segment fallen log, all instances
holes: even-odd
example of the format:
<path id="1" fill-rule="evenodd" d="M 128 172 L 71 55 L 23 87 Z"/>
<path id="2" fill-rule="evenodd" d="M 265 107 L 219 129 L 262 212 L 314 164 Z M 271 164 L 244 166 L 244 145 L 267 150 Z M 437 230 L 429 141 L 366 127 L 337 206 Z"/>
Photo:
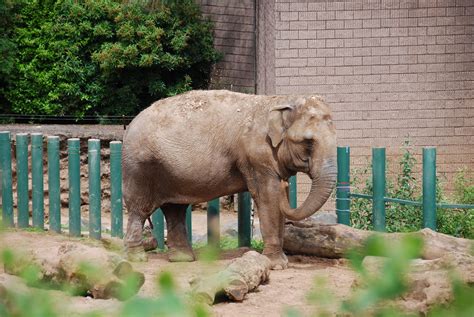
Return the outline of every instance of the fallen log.
<path id="1" fill-rule="evenodd" d="M 267 281 L 269 277 L 271 264 L 268 258 L 254 251 L 250 251 L 245 253 L 242 257 L 236 259 L 232 262 L 223 270 L 215 274 L 208 277 L 195 279 L 190 282 L 192 287 L 191 296 L 200 301 L 210 305 L 214 302 L 216 295 L 223 292 L 228 298 L 234 301 L 242 301 L 246 294 L 256 289 L 261 284 Z"/>
<path id="2" fill-rule="evenodd" d="M 348 250 L 361 247 L 366 239 L 370 236 L 375 234 L 392 241 L 401 239 L 407 235 L 417 236 L 423 240 L 424 244 L 422 252 L 422 258 L 427 260 L 440 258 L 453 253 L 469 254 L 473 249 L 473 241 L 468 239 L 458 238 L 436 232 L 427 228 L 416 232 L 408 233 L 378 233 L 362 230 L 339 224 L 323 224 L 308 220 L 301 222 L 288 222 L 285 226 L 283 249 L 290 254 L 302 254 L 330 258 L 342 258 Z"/>
<path id="3" fill-rule="evenodd" d="M 39 283 L 51 287 L 59 288 L 64 285 L 68 286 L 74 294 L 83 295 L 89 295 L 93 297 L 102 299 L 115 298 L 124 300 L 137 293 L 144 282 L 144 274 L 134 271 L 130 263 L 124 260 L 118 254 L 96 247 L 70 242 L 60 243 L 56 249 L 51 247 L 47 250 L 24 247 L 15 253 L 11 262 L 4 264 L 5 272 L 14 275 L 21 275 L 27 268 L 34 268 L 38 271 L 36 278 Z"/>

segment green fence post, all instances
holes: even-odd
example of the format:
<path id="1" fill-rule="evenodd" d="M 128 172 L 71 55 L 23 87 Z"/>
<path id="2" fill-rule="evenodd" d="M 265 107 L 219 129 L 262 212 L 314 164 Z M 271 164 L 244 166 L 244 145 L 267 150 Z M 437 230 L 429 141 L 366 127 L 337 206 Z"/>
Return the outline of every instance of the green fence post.
<path id="1" fill-rule="evenodd" d="M 32 153 L 32 209 L 33 227 L 41 229 L 44 229 L 44 201 L 43 168 L 43 135 L 40 133 L 31 133 Z"/>
<path id="2" fill-rule="evenodd" d="M 164 239 L 165 239 L 164 234 L 164 216 L 162 211 L 159 207 L 152 215 L 153 231 L 154 236 L 157 241 L 159 249 L 164 250 L 165 246 Z"/>
<path id="3" fill-rule="evenodd" d="M 89 190 L 89 235 L 94 239 L 101 239 L 101 188 L 100 179 L 101 181 L 100 172 L 100 140 L 96 139 L 88 139 L 88 168 Z"/>
<path id="4" fill-rule="evenodd" d="M 80 182 L 80 140 L 77 138 L 68 139 L 68 169 L 69 191 L 69 234 L 74 237 L 77 237 L 81 236 L 81 220 L 80 197 L 81 193 Z"/>
<path id="5" fill-rule="evenodd" d="M 297 179 L 296 175 L 289 177 L 289 199 L 290 207 L 293 208 L 297 208 Z"/>
<path id="6" fill-rule="evenodd" d="M 249 192 L 238 193 L 238 247 L 250 247 L 251 245 L 251 196 Z"/>
<path id="7" fill-rule="evenodd" d="M 207 207 L 207 236 L 208 244 L 213 244 L 211 245 L 219 246 L 220 238 L 220 221 L 219 217 L 220 207 L 220 202 L 219 197 L 208 202 Z"/>
<path id="8" fill-rule="evenodd" d="M 372 156 L 373 160 L 372 165 L 373 187 L 373 219 L 374 229 L 377 231 L 385 231 L 385 190 L 386 184 L 385 173 L 386 155 L 385 148 L 372 148 Z"/>
<path id="9" fill-rule="evenodd" d="M 50 136 L 46 139 L 48 140 L 47 146 L 48 160 L 48 180 L 49 202 L 49 216 L 50 230 L 59 233 L 61 232 L 61 223 L 60 200 L 60 178 L 59 155 L 59 137 L 55 136 Z"/>
<path id="10" fill-rule="evenodd" d="M 16 154 L 17 176 L 17 192 L 18 226 L 20 228 L 25 228 L 29 226 L 29 196 L 28 173 L 29 173 L 28 166 L 28 133 L 18 133 L 16 136 Z"/>
<path id="11" fill-rule="evenodd" d="M 2 173 L 2 213 L 3 225 L 12 227 L 14 226 L 13 211 L 13 202 L 12 179 L 12 170 L 11 149 L 11 145 L 10 132 L 6 131 L 0 131 L 0 170 Z"/>
<path id="12" fill-rule="evenodd" d="M 122 169 L 121 165 L 122 157 L 122 142 L 118 141 L 111 141 L 110 144 L 110 169 L 111 191 L 111 236 L 123 238 L 123 213 L 122 190 Z"/>
<path id="13" fill-rule="evenodd" d="M 337 147 L 337 165 L 338 171 L 337 175 L 336 198 L 336 207 L 337 221 L 338 223 L 350 226 L 350 159 L 350 147 Z"/>
<path id="14" fill-rule="evenodd" d="M 191 245 L 192 243 L 192 205 L 189 205 L 186 210 L 186 225 L 188 240 Z"/>
<path id="15" fill-rule="evenodd" d="M 436 148 L 428 147 L 423 149 L 423 227 L 433 229 L 431 230 L 436 230 Z"/>

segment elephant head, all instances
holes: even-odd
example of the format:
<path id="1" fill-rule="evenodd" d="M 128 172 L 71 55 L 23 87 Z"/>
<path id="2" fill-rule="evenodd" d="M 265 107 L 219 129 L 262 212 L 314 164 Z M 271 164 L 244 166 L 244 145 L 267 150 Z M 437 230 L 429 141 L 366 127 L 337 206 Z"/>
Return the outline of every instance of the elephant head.
<path id="1" fill-rule="evenodd" d="M 305 172 L 312 180 L 311 190 L 308 197 L 300 207 L 291 210 L 285 195 L 280 206 L 281 211 L 289 220 L 302 220 L 319 210 L 329 197 L 335 185 L 336 179 L 336 137 L 330 110 L 320 97 L 313 96 L 305 98 L 297 98 L 286 104 L 276 106 L 270 110 L 268 122 L 268 137 L 277 159 L 281 173 L 284 179 L 298 172 Z"/>

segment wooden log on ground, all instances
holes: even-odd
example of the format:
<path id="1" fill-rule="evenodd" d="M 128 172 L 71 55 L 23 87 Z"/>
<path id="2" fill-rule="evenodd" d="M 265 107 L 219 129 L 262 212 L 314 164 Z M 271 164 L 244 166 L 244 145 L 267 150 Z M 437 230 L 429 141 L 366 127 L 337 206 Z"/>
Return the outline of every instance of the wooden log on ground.
<path id="1" fill-rule="evenodd" d="M 39 269 L 38 280 L 53 287 L 57 287 L 66 284 L 77 294 L 88 294 L 95 298 L 107 299 L 112 297 L 123 300 L 137 293 L 144 282 L 144 274 L 134 271 L 130 263 L 124 260 L 117 254 L 98 247 L 94 247 L 72 242 L 66 242 L 53 249 L 41 250 L 24 248 L 16 254 L 12 263 L 5 263 L 5 272 L 15 275 L 20 275 L 29 266 L 34 266 Z"/>
<path id="2" fill-rule="evenodd" d="M 362 230 L 339 224 L 323 224 L 310 221 L 303 222 L 289 222 L 285 225 L 284 242 L 283 249 L 290 254 L 300 254 L 311 255 L 330 258 L 342 258 L 348 250 L 362 246 L 365 240 L 371 235 L 376 234 L 386 239 L 395 240 L 399 240 L 407 235 L 412 235 L 420 237 L 424 242 L 424 247 L 422 253 L 422 259 L 434 259 L 443 257 L 447 254 L 458 253 L 469 255 L 473 248 L 473 240 L 458 238 L 426 229 L 411 233 L 378 233 Z"/>
<path id="3" fill-rule="evenodd" d="M 234 301 L 242 301 L 247 293 L 253 291 L 261 284 L 267 281 L 269 277 L 271 264 L 268 258 L 254 251 L 250 251 L 245 253 L 242 257 L 236 259 L 223 270 L 209 277 L 196 279 L 191 282 L 192 289 L 191 293 L 196 299 L 209 305 L 213 303 L 217 294 L 222 292 L 230 299 Z"/>

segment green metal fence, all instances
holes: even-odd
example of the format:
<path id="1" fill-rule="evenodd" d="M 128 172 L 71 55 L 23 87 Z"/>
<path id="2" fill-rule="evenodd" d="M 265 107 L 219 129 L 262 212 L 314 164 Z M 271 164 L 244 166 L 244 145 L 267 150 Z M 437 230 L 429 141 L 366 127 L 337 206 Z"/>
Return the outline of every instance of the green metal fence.
<path id="1" fill-rule="evenodd" d="M 32 226 L 41 229 L 45 229 L 43 174 L 44 136 L 39 133 L 34 133 L 29 136 L 25 133 L 16 134 L 17 221 L 16 225 L 22 229 L 30 225 L 29 215 L 28 152 L 28 143 L 31 138 L 32 196 Z M 85 215 L 81 214 L 81 186 L 87 186 L 81 183 L 80 172 L 80 139 L 71 137 L 67 142 L 68 168 L 68 182 L 69 200 L 68 204 L 69 218 L 67 226 L 69 235 L 75 237 L 82 236 L 81 220 Z M 103 231 L 101 217 L 101 192 L 100 153 L 101 147 L 100 140 L 90 139 L 88 143 L 88 176 L 89 212 L 87 216 L 89 225 L 88 231 L 91 238 L 100 239 Z M 60 143 L 59 137 L 50 135 L 47 139 L 47 167 L 49 199 L 49 209 L 47 214 L 49 221 L 49 230 L 59 233 L 63 231 L 61 219 L 59 159 Z M 110 232 L 113 237 L 123 237 L 122 168 L 121 164 L 122 154 L 122 142 L 114 141 L 109 143 L 110 151 L 111 215 L 111 225 Z M 12 177 L 12 139 L 9 131 L 0 131 L 0 169 L 2 177 L 2 200 L 3 204 L 2 213 L 3 224 L 9 227 L 15 227 L 13 202 Z M 252 229 L 251 222 L 251 198 L 248 192 L 238 194 L 238 246 L 250 246 Z M 219 198 L 208 202 L 208 242 L 217 244 L 220 238 L 219 233 Z M 165 220 L 162 212 L 159 208 L 152 214 L 153 234 L 156 238 L 160 249 L 165 249 Z M 290 205 L 296 208 L 296 177 L 291 177 L 290 182 Z M 188 239 L 192 242 L 192 209 L 189 205 L 186 214 L 186 225 L 188 232 Z"/>
<path id="2" fill-rule="evenodd" d="M 385 231 L 385 207 L 386 203 L 395 203 L 422 207 L 423 211 L 423 227 L 436 230 L 436 212 L 438 208 L 474 209 L 474 205 L 462 204 L 456 204 L 436 203 L 436 149 L 432 147 L 427 147 L 423 148 L 423 173 L 422 177 L 423 183 L 422 201 L 415 201 L 386 197 L 386 157 L 385 148 L 372 148 L 372 172 L 373 190 L 372 195 L 353 193 L 350 190 L 350 147 L 338 147 L 337 153 L 338 170 L 336 192 L 336 210 L 338 223 L 350 225 L 350 206 L 351 198 L 360 198 L 372 200 L 372 213 L 374 229 L 378 231 Z"/>

